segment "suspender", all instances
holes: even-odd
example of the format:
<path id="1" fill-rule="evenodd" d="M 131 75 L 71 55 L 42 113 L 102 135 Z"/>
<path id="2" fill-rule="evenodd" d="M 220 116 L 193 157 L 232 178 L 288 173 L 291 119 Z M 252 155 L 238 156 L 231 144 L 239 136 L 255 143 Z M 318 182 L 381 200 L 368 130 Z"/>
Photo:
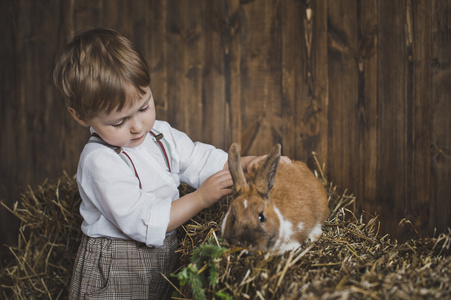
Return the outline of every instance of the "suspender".
<path id="1" fill-rule="evenodd" d="M 162 154 L 165 159 L 166 164 L 168 168 L 169 172 L 171 172 L 171 161 L 169 158 L 171 151 L 170 146 L 164 138 L 163 134 L 154 129 L 150 131 L 150 134 L 152 134 L 154 138 L 153 137 L 154 142 L 158 145 Z M 165 145 L 169 152 L 168 151 L 168 153 L 166 152 L 164 145 Z M 169 153 L 169 157 L 168 154 Z"/>
<path id="2" fill-rule="evenodd" d="M 116 147 L 108 144 L 100 138 L 99 134 L 93 133 L 89 139 L 88 143 L 96 142 L 112 148 L 129 167 L 133 171 L 139 182 L 140 190 L 142 187 L 141 182 L 138 174 L 133 162 L 128 154 L 120 147 Z M 165 160 L 167 168 L 171 173 L 171 155 L 170 146 L 164 138 L 163 134 L 153 129 L 149 132 L 153 137 L 154 142 L 157 144 Z M 166 152 L 165 145 L 168 150 Z"/>

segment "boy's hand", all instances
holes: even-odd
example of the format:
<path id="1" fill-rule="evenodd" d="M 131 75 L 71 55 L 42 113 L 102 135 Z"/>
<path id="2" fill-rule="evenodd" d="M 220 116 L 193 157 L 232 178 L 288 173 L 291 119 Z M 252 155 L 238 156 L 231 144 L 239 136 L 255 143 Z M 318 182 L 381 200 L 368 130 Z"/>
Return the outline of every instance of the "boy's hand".
<path id="1" fill-rule="evenodd" d="M 170 222 L 167 229 L 167 232 L 174 230 L 180 226 L 202 210 L 211 206 L 217 202 L 220 198 L 229 194 L 232 192 L 231 187 L 233 183 L 230 173 L 228 171 L 222 170 L 206 179 L 198 189 L 191 193 L 189 193 L 177 200 L 172 202 L 171 211 Z"/>
<path id="2" fill-rule="evenodd" d="M 198 193 L 203 202 L 204 208 L 207 208 L 215 204 L 219 199 L 233 192 L 231 188 L 233 184 L 232 178 L 229 172 L 224 170 L 222 170 L 212 175 L 203 182 L 203 184 L 194 192 Z"/>

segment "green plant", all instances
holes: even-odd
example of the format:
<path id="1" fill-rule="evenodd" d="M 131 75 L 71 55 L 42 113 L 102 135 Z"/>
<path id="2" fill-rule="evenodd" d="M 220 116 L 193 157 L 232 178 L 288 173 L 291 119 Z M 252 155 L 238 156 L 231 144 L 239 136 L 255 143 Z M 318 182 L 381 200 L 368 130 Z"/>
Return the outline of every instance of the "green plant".
<path id="1" fill-rule="evenodd" d="M 194 248 L 191 257 L 191 263 L 176 274 L 171 274 L 171 276 L 176 277 L 179 281 L 180 285 L 184 286 L 188 283 L 191 289 L 194 298 L 201 300 L 207 299 L 205 293 L 205 285 L 208 285 L 212 287 L 216 286 L 218 279 L 218 263 L 221 259 L 221 257 L 228 249 L 216 244 L 215 241 L 210 239 L 206 243 Z M 219 292 L 215 295 L 221 299 L 225 299 L 229 300 L 232 299 L 229 295 Z"/>

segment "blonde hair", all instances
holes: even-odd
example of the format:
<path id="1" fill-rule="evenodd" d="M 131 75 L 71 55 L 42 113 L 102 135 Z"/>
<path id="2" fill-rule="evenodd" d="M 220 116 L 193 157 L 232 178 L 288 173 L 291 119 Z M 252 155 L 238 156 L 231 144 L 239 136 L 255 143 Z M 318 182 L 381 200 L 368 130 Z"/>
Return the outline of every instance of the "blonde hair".
<path id="1" fill-rule="evenodd" d="M 115 109 L 119 111 L 131 101 L 138 97 L 128 97 L 126 90 L 131 85 L 141 95 L 145 93 L 144 88 L 150 86 L 150 76 L 147 64 L 138 49 L 126 38 L 114 30 L 102 28 L 97 28 L 80 33 L 56 55 L 53 76 L 55 85 L 64 97 L 66 106 L 73 108 L 83 120 L 89 120 L 101 112 L 109 113 Z"/>

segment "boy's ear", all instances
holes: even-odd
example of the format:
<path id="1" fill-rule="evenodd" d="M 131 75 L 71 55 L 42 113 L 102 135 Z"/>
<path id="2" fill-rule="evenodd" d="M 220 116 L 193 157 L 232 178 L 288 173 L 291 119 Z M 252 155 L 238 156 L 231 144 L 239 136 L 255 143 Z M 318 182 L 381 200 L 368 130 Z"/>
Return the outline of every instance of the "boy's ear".
<path id="1" fill-rule="evenodd" d="M 81 125 L 85 127 L 89 127 L 90 125 L 89 123 L 84 120 L 76 110 L 71 107 L 68 107 L 68 110 L 69 112 L 76 121 Z"/>

